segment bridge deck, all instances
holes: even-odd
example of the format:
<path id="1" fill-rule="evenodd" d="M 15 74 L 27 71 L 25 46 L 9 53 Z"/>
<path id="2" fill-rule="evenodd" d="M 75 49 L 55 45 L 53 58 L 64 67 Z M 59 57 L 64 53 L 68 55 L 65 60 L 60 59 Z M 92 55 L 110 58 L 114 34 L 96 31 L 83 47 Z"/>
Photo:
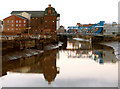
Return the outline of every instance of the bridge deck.
<path id="1" fill-rule="evenodd" d="M 70 36 L 105 36 L 102 34 L 88 34 L 90 33 L 85 34 L 75 33 L 57 33 L 57 35 L 61 35 Z"/>

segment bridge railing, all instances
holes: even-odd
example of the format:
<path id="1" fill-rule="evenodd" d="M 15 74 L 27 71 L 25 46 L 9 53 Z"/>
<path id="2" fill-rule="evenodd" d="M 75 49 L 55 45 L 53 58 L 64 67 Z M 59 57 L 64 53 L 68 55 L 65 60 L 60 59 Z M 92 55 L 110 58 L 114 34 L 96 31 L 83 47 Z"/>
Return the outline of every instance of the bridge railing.
<path id="1" fill-rule="evenodd" d="M 88 33 L 84 34 L 80 33 L 57 33 L 57 35 L 79 35 L 84 36 L 88 35 L 93 36 L 103 36 L 103 34 L 102 33 L 96 34 L 98 33 Z"/>

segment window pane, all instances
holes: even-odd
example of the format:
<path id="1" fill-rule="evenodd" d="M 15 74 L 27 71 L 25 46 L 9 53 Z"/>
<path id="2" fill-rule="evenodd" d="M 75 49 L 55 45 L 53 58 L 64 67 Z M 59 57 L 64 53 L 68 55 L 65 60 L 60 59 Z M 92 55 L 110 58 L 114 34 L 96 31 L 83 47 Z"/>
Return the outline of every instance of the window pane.
<path id="1" fill-rule="evenodd" d="M 26 23 L 25 19 L 24 22 L 25 23 Z"/>
<path id="2" fill-rule="evenodd" d="M 12 20 L 11 22 L 13 23 L 15 21 Z"/>
<path id="3" fill-rule="evenodd" d="M 6 22 L 9 23 L 9 20 Z"/>
<path id="4" fill-rule="evenodd" d="M 21 23 L 21 20 L 19 20 L 19 23 Z"/>

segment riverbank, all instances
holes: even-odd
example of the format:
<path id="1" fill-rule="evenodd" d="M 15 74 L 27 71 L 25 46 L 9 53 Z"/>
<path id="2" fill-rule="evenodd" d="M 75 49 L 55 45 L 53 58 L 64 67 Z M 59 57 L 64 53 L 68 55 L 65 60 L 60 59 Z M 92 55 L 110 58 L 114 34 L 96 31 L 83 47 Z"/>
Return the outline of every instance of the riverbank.
<path id="1" fill-rule="evenodd" d="M 5 55 L 4 55 L 2 59 L 4 60 L 2 61 L 14 60 L 19 59 L 25 57 L 30 57 L 36 55 L 41 54 L 49 50 L 53 50 L 58 48 L 61 47 L 63 43 L 62 42 L 58 42 L 58 44 L 49 44 L 45 46 L 44 46 L 43 50 L 33 49 L 34 48 L 29 49 L 31 48 L 19 51 L 15 51 L 11 53 L 9 53 Z"/>
<path id="2" fill-rule="evenodd" d="M 104 42 L 100 43 L 100 44 L 108 46 L 113 48 L 114 50 L 114 54 L 115 54 L 117 59 L 120 60 L 120 42 L 119 41 L 115 41 L 113 42 Z"/>

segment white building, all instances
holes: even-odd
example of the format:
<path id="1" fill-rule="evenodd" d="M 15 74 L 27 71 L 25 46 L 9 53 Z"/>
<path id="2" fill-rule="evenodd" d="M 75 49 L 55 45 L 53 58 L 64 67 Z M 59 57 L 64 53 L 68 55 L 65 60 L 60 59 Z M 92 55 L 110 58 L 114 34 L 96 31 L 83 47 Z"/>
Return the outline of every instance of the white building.
<path id="1" fill-rule="evenodd" d="M 1 19 L 0 21 L 0 32 L 4 31 L 3 30 L 3 27 Z"/>
<path id="2" fill-rule="evenodd" d="M 118 24 L 115 22 L 111 23 L 105 23 L 104 26 L 104 30 L 103 34 L 105 35 L 109 35 L 114 36 L 118 34 Z"/>

